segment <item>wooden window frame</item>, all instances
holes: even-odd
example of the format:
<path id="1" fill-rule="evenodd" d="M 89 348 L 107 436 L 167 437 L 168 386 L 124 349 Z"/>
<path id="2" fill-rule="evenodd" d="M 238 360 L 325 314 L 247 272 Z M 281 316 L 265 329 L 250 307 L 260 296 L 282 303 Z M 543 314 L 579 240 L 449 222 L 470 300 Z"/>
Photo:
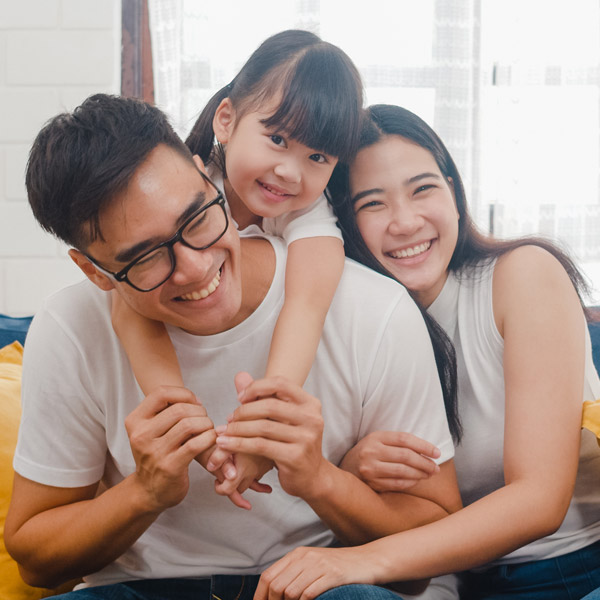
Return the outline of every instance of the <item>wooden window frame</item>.
<path id="1" fill-rule="evenodd" d="M 148 0 L 122 0 L 122 53 L 121 92 L 123 96 L 139 98 L 154 104 L 154 90 L 151 43 L 149 21 Z"/>

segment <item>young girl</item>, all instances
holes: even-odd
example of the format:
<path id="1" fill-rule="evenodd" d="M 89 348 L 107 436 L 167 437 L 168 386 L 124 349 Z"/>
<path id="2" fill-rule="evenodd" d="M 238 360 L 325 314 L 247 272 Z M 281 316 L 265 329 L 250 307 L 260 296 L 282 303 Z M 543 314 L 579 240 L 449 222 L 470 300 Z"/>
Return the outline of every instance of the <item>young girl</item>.
<path id="1" fill-rule="evenodd" d="M 224 191 L 231 216 L 242 235 L 257 235 L 264 231 L 284 238 L 288 245 L 284 303 L 273 336 L 265 377 L 281 375 L 302 386 L 310 370 L 319 341 L 323 323 L 343 269 L 344 255 L 341 234 L 323 193 L 337 161 L 349 158 L 357 143 L 363 91 L 359 75 L 351 60 L 338 48 L 305 31 L 288 30 L 268 38 L 252 55 L 236 77 L 210 100 L 198 119 L 186 143 L 204 162 L 217 186 Z M 113 324 L 125 348 L 140 386 L 145 394 L 160 385 L 184 385 L 174 349 L 163 325 L 139 317 L 117 300 L 113 309 Z M 200 461 L 211 470 L 222 468 L 229 479 L 236 477 L 236 470 L 218 449 L 207 465 L 209 453 Z M 197 299 L 209 296 L 220 283 L 217 277 L 208 289 L 197 291 Z"/>
<path id="2" fill-rule="evenodd" d="M 437 522 L 351 549 L 297 549 L 265 572 L 255 598 L 300 597 L 311 598 L 333 586 L 356 582 L 376 583 L 433 577 L 448 573 L 463 572 L 435 580 L 421 597 L 434 600 L 466 598 L 495 599 L 580 599 L 600 585 L 600 455 L 593 433 L 581 429 L 582 402 L 594 402 L 600 395 L 600 382 L 592 361 L 590 341 L 579 292 L 585 289 L 581 276 L 568 257 L 551 244 L 536 237 L 503 242 L 478 233 L 467 209 L 461 177 L 440 138 L 418 116 L 398 107 L 380 105 L 369 108 L 357 154 L 349 168 L 339 169 L 329 185 L 349 256 L 400 281 L 441 324 L 456 344 L 459 382 L 459 411 L 465 432 L 454 457 L 464 508 Z M 395 432 L 378 432 L 360 441 L 342 463 L 378 490 L 395 490 L 400 483 L 394 469 L 403 460 Z"/>

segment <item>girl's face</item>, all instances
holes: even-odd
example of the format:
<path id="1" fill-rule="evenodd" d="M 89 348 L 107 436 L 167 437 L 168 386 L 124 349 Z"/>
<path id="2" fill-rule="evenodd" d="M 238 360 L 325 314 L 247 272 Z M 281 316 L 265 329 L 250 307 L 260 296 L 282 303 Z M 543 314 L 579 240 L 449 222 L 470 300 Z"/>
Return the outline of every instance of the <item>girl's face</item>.
<path id="1" fill-rule="evenodd" d="M 457 242 L 459 217 L 455 203 L 452 182 L 444 177 L 431 153 L 415 143 L 396 135 L 392 135 L 358 152 L 350 171 L 350 185 L 357 225 L 368 248 L 384 267 L 412 292 L 419 303 L 426 307 L 438 296 L 446 280 L 448 266 Z"/>
<path id="2" fill-rule="evenodd" d="M 214 122 L 216 138 L 227 146 L 225 152 L 227 177 L 230 187 L 227 191 L 233 215 L 241 227 L 252 221 L 252 216 L 275 217 L 293 210 L 305 208 L 314 203 L 325 188 L 337 162 L 336 158 L 310 148 L 290 138 L 285 133 L 265 126 L 262 122 L 276 111 L 276 104 L 263 110 L 245 113 L 238 120 L 229 99 L 225 99 L 216 111 Z M 235 196 L 230 199 L 231 191 Z"/>

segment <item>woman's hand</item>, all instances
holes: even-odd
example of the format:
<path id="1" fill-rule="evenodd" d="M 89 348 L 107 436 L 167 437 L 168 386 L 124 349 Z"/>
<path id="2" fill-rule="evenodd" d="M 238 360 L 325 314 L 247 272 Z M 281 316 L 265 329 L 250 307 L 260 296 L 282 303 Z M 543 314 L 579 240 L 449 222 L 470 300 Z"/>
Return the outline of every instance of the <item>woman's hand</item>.
<path id="1" fill-rule="evenodd" d="M 330 548 L 300 547 L 293 550 L 262 573 L 255 595 L 253 600 L 310 600 L 331 588 L 352 583 L 374 583 L 373 574 L 376 561 L 368 545 L 349 548 Z"/>
<path id="2" fill-rule="evenodd" d="M 440 451 L 434 445 L 411 434 L 403 432 L 385 431 L 377 431 L 366 436 L 361 440 L 346 454 L 340 466 L 363 480 L 374 490 L 378 492 L 395 492 L 407 490 L 423 479 L 427 478 L 439 471 L 439 466 L 433 461 L 440 456 Z"/>

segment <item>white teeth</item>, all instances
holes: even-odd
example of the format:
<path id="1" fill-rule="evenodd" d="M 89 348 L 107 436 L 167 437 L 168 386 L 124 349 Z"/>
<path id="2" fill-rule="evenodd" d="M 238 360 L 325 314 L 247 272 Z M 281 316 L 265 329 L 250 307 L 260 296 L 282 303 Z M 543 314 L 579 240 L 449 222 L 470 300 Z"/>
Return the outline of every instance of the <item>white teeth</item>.
<path id="1" fill-rule="evenodd" d="M 180 299 L 185 300 L 198 300 L 203 299 L 207 297 L 215 291 L 219 285 L 220 281 L 220 271 L 218 271 L 214 278 L 207 287 L 202 289 L 198 291 L 194 291 L 180 296 Z"/>
<path id="2" fill-rule="evenodd" d="M 389 252 L 389 255 L 394 258 L 405 258 L 415 256 L 420 254 L 428 250 L 431 245 L 431 241 L 429 241 L 419 245 L 409 248 L 393 252 Z"/>
<path id="3" fill-rule="evenodd" d="M 276 195 L 283 196 L 287 195 L 284 193 L 279 192 L 275 190 L 274 190 L 267 185 L 263 183 L 262 182 L 262 186 L 270 192 Z"/>

